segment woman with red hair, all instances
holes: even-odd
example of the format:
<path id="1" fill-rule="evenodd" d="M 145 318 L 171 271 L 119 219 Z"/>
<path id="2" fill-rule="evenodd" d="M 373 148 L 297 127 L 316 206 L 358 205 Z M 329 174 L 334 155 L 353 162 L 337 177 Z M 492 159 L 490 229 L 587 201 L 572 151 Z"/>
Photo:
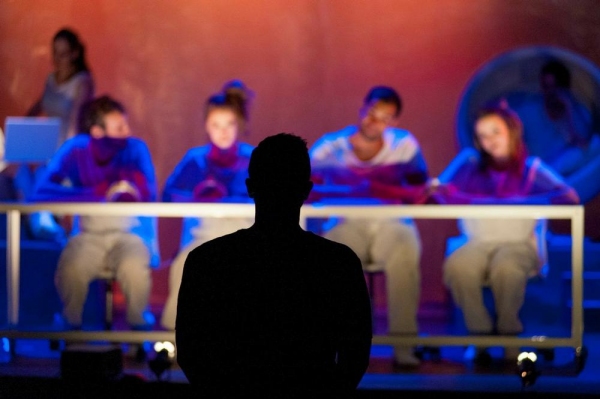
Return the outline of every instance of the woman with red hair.
<path id="1" fill-rule="evenodd" d="M 462 219 L 459 224 L 468 241 L 447 258 L 444 265 L 444 282 L 450 289 L 457 305 L 462 309 L 468 331 L 473 334 L 493 334 L 513 335 L 521 333 L 523 328 L 519 315 L 528 278 L 537 274 L 545 256 L 539 249 L 538 240 L 543 237 L 536 236 L 536 219 L 503 219 Z M 433 195 L 437 202 L 449 204 L 487 204 L 491 205 L 528 204 L 577 204 L 579 200 L 574 190 L 536 157 L 529 157 L 522 140 L 522 124 L 517 114 L 504 105 L 482 109 L 478 114 L 474 126 L 474 148 L 465 149 L 439 177 L 439 183 Z M 494 297 L 496 320 L 492 319 L 483 302 L 482 287 L 490 285 Z"/>

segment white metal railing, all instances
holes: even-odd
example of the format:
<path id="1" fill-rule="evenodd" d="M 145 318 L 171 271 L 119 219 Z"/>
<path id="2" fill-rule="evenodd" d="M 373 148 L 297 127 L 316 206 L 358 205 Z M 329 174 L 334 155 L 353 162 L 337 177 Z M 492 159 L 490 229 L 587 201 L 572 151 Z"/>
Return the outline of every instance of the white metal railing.
<path id="1" fill-rule="evenodd" d="M 461 345 L 494 346 L 527 346 L 540 348 L 567 347 L 578 348 L 582 346 L 583 332 L 583 223 L 584 211 L 583 206 L 522 206 L 462 205 L 458 206 L 434 205 L 304 205 L 301 210 L 301 225 L 305 226 L 307 218 L 335 216 L 372 219 L 383 218 L 444 219 L 473 218 L 528 218 L 565 219 L 571 221 L 572 251 L 572 308 L 570 337 L 558 338 L 539 336 L 527 337 L 479 336 L 407 336 L 390 334 L 373 336 L 373 344 L 388 344 L 442 346 Z M 0 330 L 0 336 L 12 338 L 64 339 L 74 341 L 91 341 L 104 340 L 114 342 L 174 341 L 174 333 L 165 331 L 25 331 L 18 328 L 19 315 L 20 247 L 20 215 L 45 210 L 58 214 L 121 216 L 194 217 L 254 217 L 254 204 L 142 203 L 50 203 L 25 204 L 0 203 L 0 213 L 7 213 L 7 290 L 8 330 Z"/>

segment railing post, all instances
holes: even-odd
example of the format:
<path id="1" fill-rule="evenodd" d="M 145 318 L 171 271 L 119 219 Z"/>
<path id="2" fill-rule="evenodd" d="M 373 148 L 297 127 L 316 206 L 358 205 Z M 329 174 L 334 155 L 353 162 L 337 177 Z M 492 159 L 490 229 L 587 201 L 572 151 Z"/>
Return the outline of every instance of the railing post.
<path id="1" fill-rule="evenodd" d="M 7 211 L 7 240 L 6 263 L 7 267 L 6 271 L 7 275 L 7 315 L 9 328 L 17 327 L 19 320 L 19 310 L 20 264 L 20 211 L 11 209 Z"/>
<path id="2" fill-rule="evenodd" d="M 571 332 L 571 337 L 576 340 L 578 346 L 582 346 L 583 328 L 583 257 L 584 217 L 584 208 L 581 206 L 571 218 L 572 250 L 572 281 Z"/>

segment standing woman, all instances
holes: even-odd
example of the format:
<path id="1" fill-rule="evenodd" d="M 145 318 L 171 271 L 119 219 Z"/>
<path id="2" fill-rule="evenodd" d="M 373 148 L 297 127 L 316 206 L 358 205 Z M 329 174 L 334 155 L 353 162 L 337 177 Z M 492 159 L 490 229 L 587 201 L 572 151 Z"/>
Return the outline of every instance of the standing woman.
<path id="1" fill-rule="evenodd" d="M 74 31 L 68 28 L 63 28 L 54 35 L 52 42 L 52 57 L 54 70 L 48 75 L 44 89 L 40 97 L 30 109 L 26 115 L 31 116 L 60 117 L 61 127 L 56 150 L 68 139 L 79 133 L 79 115 L 82 105 L 94 98 L 94 83 L 85 59 L 85 48 L 78 36 Z M 37 212 L 30 215 L 28 221 L 31 233 L 37 238 L 64 240 L 64 232 L 48 212 Z M 36 172 L 25 165 L 21 165 L 15 177 L 15 183 L 18 189 L 19 197 L 26 199 L 30 196 L 35 185 L 37 177 L 43 173 L 44 167 L 38 168 Z"/>
<path id="2" fill-rule="evenodd" d="M 28 116 L 43 116 L 57 117 L 61 118 L 61 130 L 58 147 L 67 139 L 78 133 L 78 116 L 81 105 L 93 98 L 94 90 L 94 83 L 85 59 L 85 49 L 76 33 L 66 27 L 57 32 L 52 40 L 53 62 L 54 69 L 48 76 L 43 93 L 39 99 L 28 112 Z"/>
<path id="3" fill-rule="evenodd" d="M 443 270 L 445 284 L 449 287 L 456 303 L 462 309 L 468 331 L 473 334 L 493 334 L 514 335 L 522 332 L 523 327 L 519 317 L 528 278 L 537 274 L 544 258 L 538 253 L 540 238 L 535 234 L 536 219 L 473 219 L 461 221 L 461 228 L 467 237 L 467 242 L 446 259 Z M 578 198 L 576 192 L 536 157 L 528 157 L 522 139 L 522 124 L 516 113 L 504 105 L 481 110 L 475 122 L 474 149 L 465 149 L 440 176 L 440 183 L 434 196 L 439 203 L 462 204 L 578 204 Z M 491 286 L 494 299 L 496 320 L 492 319 L 483 303 L 482 286 Z"/>
<path id="4" fill-rule="evenodd" d="M 210 142 L 206 145 L 190 149 L 167 180 L 162 199 L 166 202 L 250 202 L 246 189 L 245 183 L 252 146 L 239 140 L 240 133 L 245 132 L 248 116 L 248 104 L 251 94 L 243 82 L 236 79 L 225 84 L 221 92 L 208 97 L 205 107 L 205 128 Z M 183 223 L 182 240 L 182 248 L 171 264 L 169 278 L 169 295 L 162 315 L 161 326 L 172 331 L 175 327 L 177 298 L 185 261 L 189 251 L 207 241 L 252 225 L 253 218 L 242 219 L 238 218 L 185 218 Z"/>

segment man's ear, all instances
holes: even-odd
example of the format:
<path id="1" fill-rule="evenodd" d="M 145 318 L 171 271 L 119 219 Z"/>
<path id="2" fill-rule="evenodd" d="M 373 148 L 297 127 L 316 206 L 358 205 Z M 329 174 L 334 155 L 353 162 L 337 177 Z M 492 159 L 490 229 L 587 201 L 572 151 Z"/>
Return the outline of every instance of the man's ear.
<path id="1" fill-rule="evenodd" d="M 248 194 L 250 198 L 254 198 L 255 194 L 255 190 L 253 182 L 250 178 L 247 178 L 245 181 L 246 186 Z"/>
<path id="2" fill-rule="evenodd" d="M 97 125 L 93 125 L 90 129 L 90 134 L 93 138 L 98 139 L 103 138 L 105 135 L 104 129 L 101 126 Z"/>

